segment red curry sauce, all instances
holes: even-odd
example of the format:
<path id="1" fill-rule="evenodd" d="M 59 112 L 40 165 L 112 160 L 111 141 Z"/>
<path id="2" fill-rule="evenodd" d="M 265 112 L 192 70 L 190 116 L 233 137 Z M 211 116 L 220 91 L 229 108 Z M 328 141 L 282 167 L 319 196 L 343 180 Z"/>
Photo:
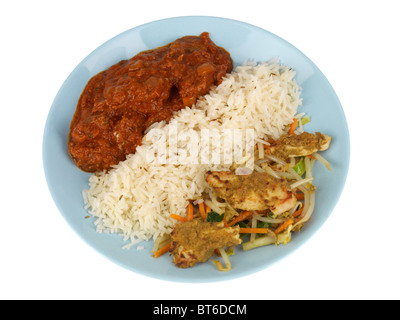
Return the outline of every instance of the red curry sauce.
<path id="1" fill-rule="evenodd" d="M 140 145 L 145 131 L 152 123 L 170 119 L 175 111 L 187 106 L 191 106 L 201 96 L 209 92 L 211 86 L 219 84 L 224 76 L 232 70 L 232 61 L 229 53 L 222 48 L 216 46 L 210 39 L 208 33 L 204 32 L 199 36 L 187 36 L 179 39 L 165 46 L 152 50 L 142 52 L 128 60 L 123 60 L 94 76 L 90 79 L 80 97 L 70 128 L 68 147 L 69 154 L 79 168 L 88 172 L 93 172 L 105 170 L 125 159 L 127 155 L 135 152 L 136 147 Z"/>

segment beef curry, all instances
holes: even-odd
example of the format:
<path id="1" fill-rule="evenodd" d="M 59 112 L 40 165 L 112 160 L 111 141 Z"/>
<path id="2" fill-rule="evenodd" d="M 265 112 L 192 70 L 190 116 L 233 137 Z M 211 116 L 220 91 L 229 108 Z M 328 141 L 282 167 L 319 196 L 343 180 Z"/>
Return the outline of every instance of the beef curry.
<path id="1" fill-rule="evenodd" d="M 123 60 L 94 76 L 89 80 L 81 95 L 73 118 L 71 123 L 68 141 L 68 151 L 77 166 L 85 172 L 95 172 L 105 170 L 125 159 L 128 154 L 134 153 L 136 149 L 141 143 L 144 132 L 151 124 L 164 120 L 168 121 L 174 113 L 184 107 L 193 105 L 199 97 L 208 93 L 211 87 L 220 83 L 225 75 L 231 71 L 233 66 L 230 54 L 222 48 L 215 45 L 211 40 L 208 33 L 204 32 L 199 36 L 189 36 L 183 37 L 165 46 L 155 49 L 142 52 L 128 60 Z"/>

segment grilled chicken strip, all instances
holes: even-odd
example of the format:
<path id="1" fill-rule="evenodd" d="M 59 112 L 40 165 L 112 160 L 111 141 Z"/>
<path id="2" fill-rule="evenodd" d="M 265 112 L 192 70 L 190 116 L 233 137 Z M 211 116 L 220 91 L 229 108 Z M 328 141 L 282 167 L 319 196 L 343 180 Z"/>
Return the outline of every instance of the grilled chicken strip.
<path id="1" fill-rule="evenodd" d="M 250 211 L 255 210 L 264 210 L 269 209 L 275 214 L 279 214 L 289 210 L 296 204 L 296 198 L 285 179 L 278 179 L 272 176 L 267 173 L 255 172 L 249 175 L 235 175 L 235 173 L 228 171 L 219 171 L 213 172 L 209 171 L 206 175 L 206 180 L 209 185 L 216 192 L 217 196 L 228 202 L 233 208 Z"/>
<path id="2" fill-rule="evenodd" d="M 206 262 L 214 253 L 215 249 L 219 248 L 223 248 L 240 244 L 242 241 L 239 237 L 239 227 L 225 227 L 223 222 L 205 222 L 201 220 L 195 220 L 177 224 L 171 234 L 172 244 L 170 251 L 173 256 L 173 263 L 177 265 L 180 268 L 186 268 L 191 267 L 197 263 L 202 262 Z"/>
<path id="3" fill-rule="evenodd" d="M 316 132 L 315 134 L 304 132 L 298 135 L 284 135 L 280 137 L 277 141 L 272 142 L 270 146 L 266 146 L 265 151 L 266 154 L 272 155 L 276 156 L 281 159 L 286 160 L 291 157 L 306 156 L 318 151 L 323 151 L 329 148 L 330 143 L 332 139 L 330 136 Z"/>

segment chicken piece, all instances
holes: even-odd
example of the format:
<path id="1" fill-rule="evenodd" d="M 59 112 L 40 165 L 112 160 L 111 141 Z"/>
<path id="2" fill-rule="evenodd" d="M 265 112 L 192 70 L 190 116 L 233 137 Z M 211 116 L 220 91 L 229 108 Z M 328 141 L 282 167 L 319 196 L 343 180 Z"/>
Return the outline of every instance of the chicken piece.
<path id="1" fill-rule="evenodd" d="M 266 146 L 265 151 L 266 154 L 273 155 L 281 159 L 286 160 L 291 157 L 307 156 L 318 151 L 323 151 L 329 148 L 330 143 L 332 138 L 330 136 L 316 132 L 315 134 L 304 132 L 298 135 L 284 135 L 280 137 L 277 141 L 272 142 L 270 146 Z"/>
<path id="2" fill-rule="evenodd" d="M 289 210 L 296 204 L 296 198 L 294 194 L 290 189 L 288 182 L 284 179 L 279 179 L 274 177 L 267 173 L 254 171 L 251 175 L 235 175 L 235 173 L 228 171 L 221 171 L 211 172 L 207 172 L 206 180 L 209 185 L 216 192 L 217 196 L 228 202 L 233 208 L 250 211 L 257 210 L 265 210 L 269 209 L 275 214 L 279 214 Z"/>
<path id="3" fill-rule="evenodd" d="M 197 263 L 202 262 L 206 262 L 214 253 L 215 249 L 219 248 L 223 248 L 240 244 L 242 241 L 239 237 L 239 227 L 225 227 L 223 222 L 206 222 L 198 219 L 191 221 L 177 224 L 171 234 L 172 245 L 169 252 L 173 254 L 173 263 L 177 265 L 180 268 L 186 268 L 191 267 Z"/>

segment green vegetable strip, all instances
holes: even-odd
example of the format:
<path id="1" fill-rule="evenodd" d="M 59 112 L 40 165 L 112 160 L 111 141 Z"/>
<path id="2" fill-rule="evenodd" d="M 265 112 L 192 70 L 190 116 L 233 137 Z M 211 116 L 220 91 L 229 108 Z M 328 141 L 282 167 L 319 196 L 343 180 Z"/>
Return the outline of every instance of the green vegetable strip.
<path id="1" fill-rule="evenodd" d="M 294 170 L 298 175 L 303 176 L 305 172 L 305 168 L 304 157 L 301 157 L 297 164 L 293 167 Z"/>
<path id="2" fill-rule="evenodd" d="M 221 222 L 223 220 L 224 214 L 219 214 L 213 211 L 210 211 L 207 215 L 206 221 L 209 222 Z"/>

